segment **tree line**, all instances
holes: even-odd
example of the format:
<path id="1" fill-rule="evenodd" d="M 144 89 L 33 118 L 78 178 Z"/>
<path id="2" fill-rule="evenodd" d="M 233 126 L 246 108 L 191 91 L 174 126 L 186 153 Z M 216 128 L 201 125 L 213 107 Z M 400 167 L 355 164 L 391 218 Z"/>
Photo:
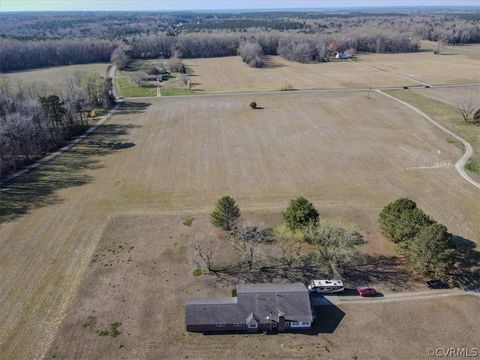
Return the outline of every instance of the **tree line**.
<path id="1" fill-rule="evenodd" d="M 89 126 L 88 111 L 95 107 L 107 107 L 111 105 L 110 85 L 108 80 L 92 75 L 81 83 L 79 79 L 73 78 L 68 81 L 68 85 L 62 93 L 45 92 L 33 86 L 28 88 L 20 87 L 16 90 L 7 82 L 0 84 L 0 171 L 2 176 L 44 156 L 48 152 L 58 149 L 69 139 L 83 131 Z"/>
<path id="2" fill-rule="evenodd" d="M 85 39 L 63 40 L 24 41 L 0 39 L 0 72 L 7 72 L 38 68 L 66 65 L 91 63 L 100 62 L 109 62 L 112 53 L 118 45 L 117 43 L 98 39 L 93 40 Z"/>

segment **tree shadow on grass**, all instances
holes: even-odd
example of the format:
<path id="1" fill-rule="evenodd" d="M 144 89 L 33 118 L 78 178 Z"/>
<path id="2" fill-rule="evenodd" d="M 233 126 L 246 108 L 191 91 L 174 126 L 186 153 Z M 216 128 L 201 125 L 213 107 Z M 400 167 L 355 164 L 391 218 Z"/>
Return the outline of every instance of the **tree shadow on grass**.
<path id="1" fill-rule="evenodd" d="M 10 221 L 26 214 L 33 209 L 62 202 L 56 192 L 61 189 L 84 185 L 92 181 L 93 177 L 83 171 L 101 168 L 100 157 L 105 156 L 117 151 L 123 151 L 135 145 L 134 143 L 121 141 L 121 137 L 126 135 L 134 128 L 140 126 L 132 124 L 106 124 L 99 126 L 97 130 L 81 142 L 64 153 L 7 183 L 2 183 L 2 188 L 0 194 L 0 224 Z M 123 107 L 116 112 L 122 114 L 124 108 L 128 114 L 132 107 Z M 139 111 L 140 107 L 136 103 L 133 108 Z"/>
<path id="2" fill-rule="evenodd" d="M 396 291 L 410 288 L 411 279 L 415 277 L 408 270 L 402 258 L 391 256 L 360 254 L 354 259 L 344 271 L 341 277 L 349 287 L 363 287 L 380 283 L 384 286 Z M 287 281 L 294 282 L 300 282 L 307 284 L 313 279 L 332 278 L 332 274 L 325 272 L 320 266 L 310 265 L 304 265 L 286 266 L 277 264 L 267 265 L 251 269 L 242 264 L 237 264 L 222 269 L 214 274 L 220 279 L 229 284 L 235 284 L 239 282 L 252 283 L 277 282 Z"/>

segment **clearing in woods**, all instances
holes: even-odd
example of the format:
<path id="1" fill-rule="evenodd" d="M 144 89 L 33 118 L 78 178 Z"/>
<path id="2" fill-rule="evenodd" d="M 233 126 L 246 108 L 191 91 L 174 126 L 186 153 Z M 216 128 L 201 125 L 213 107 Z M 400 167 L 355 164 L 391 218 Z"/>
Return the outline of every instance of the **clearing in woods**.
<path id="1" fill-rule="evenodd" d="M 52 90 L 61 91 L 66 86 L 69 79 L 76 77 L 85 78 L 87 74 L 93 74 L 105 77 L 109 64 L 103 63 L 94 63 L 92 64 L 87 64 L 63 66 L 32 70 L 0 74 L 0 80 L 3 79 L 8 80 L 15 88 L 18 83 L 28 86 L 36 85 L 40 87 L 45 87 Z"/>
<path id="2" fill-rule="evenodd" d="M 246 215 L 283 210 L 291 198 L 303 195 L 313 202 L 324 217 L 339 217 L 355 223 L 369 242 L 367 249 L 373 253 L 393 255 L 393 247 L 379 233 L 376 221 L 380 209 L 391 200 L 403 196 L 415 199 L 421 207 L 453 232 L 479 244 L 480 208 L 477 189 L 468 185 L 455 171 L 453 165 L 462 151 L 446 140 L 445 134 L 406 107 L 381 95 L 364 93 L 318 94 L 285 93 L 254 96 L 262 110 L 250 110 L 251 95 L 151 99 L 148 103 L 128 103 L 86 140 L 68 152 L 21 178 L 1 194 L 2 207 L 0 235 L 2 254 L 0 265 L 0 353 L 8 359 L 41 357 L 47 350 L 84 275 L 97 270 L 89 267 L 100 239 L 110 236 L 104 230 L 118 216 L 177 214 L 197 216 L 209 212 L 215 200 L 226 194 L 233 195 Z M 151 288 L 141 288 L 149 294 L 124 315 L 121 311 L 107 318 L 98 318 L 98 330 L 102 331 L 119 321 L 122 336 L 129 336 L 128 319 L 157 319 L 151 324 L 160 325 L 165 312 L 175 315 L 178 321 L 165 341 L 179 337 L 183 315 L 177 310 L 181 303 L 173 292 L 163 301 L 163 285 L 181 276 L 187 289 L 192 275 L 188 264 L 182 262 L 185 243 L 177 229 L 168 228 L 153 242 L 145 241 L 146 253 L 155 255 L 157 264 L 139 263 L 139 272 L 147 276 L 150 270 L 159 280 L 158 271 L 166 271 L 164 280 Z M 120 294 L 126 286 L 112 287 L 127 276 L 113 265 L 97 286 L 110 284 L 116 301 L 131 301 Z M 79 338 L 60 339 L 56 344 L 59 350 L 65 349 L 63 341 L 71 341 L 72 354 L 88 350 L 89 343 Z M 190 352 L 203 340 L 219 349 L 226 349 L 215 338 L 193 337 L 193 343 L 181 351 Z M 297 347 L 321 339 L 301 336 L 289 338 L 290 346 Z M 143 240 L 137 231 L 128 240 L 132 253 Z M 101 337 L 94 333 L 93 338 L 121 348 L 113 337 Z M 164 343 L 157 338 L 152 342 L 140 344 L 139 351 Z M 440 318 L 436 333 L 451 320 L 450 314 Z M 284 337 L 267 339 L 274 347 Z M 110 311 L 99 303 L 92 311 Z M 164 270 L 175 258 L 175 271 Z M 162 244 L 165 234 L 172 234 L 172 241 Z M 120 305 L 116 302 L 107 306 L 114 310 Z M 82 327 L 83 323 L 74 321 L 71 326 Z M 251 343 L 259 343 L 263 337 L 256 337 Z M 96 298 L 96 290 L 87 295 Z M 353 331 L 344 334 L 347 340 Z M 78 310 L 90 311 L 89 306 Z M 449 306 L 447 301 L 439 310 Z M 152 236 L 146 229 L 145 237 Z"/>

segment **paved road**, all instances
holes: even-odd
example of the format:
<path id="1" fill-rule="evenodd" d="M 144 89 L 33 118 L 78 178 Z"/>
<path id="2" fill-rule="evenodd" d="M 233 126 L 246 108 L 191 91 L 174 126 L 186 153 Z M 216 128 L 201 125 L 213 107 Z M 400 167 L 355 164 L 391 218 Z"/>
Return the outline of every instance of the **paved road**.
<path id="1" fill-rule="evenodd" d="M 468 160 L 473 154 L 473 149 L 471 145 L 464 139 L 451 131 L 420 110 L 410 104 L 382 91 L 377 89 L 376 92 L 383 95 L 404 105 L 408 107 L 426 119 L 435 126 L 439 128 L 446 133 L 461 142 L 465 146 L 465 151 L 462 157 L 456 162 L 455 166 L 456 170 L 463 178 L 474 186 L 480 189 L 480 183 L 471 178 L 467 173 L 464 168 L 465 165 Z"/>

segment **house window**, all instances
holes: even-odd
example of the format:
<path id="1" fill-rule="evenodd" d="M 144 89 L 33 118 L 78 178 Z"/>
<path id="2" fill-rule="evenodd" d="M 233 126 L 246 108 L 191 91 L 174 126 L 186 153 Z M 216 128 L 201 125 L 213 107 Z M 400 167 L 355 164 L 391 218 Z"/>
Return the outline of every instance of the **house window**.
<path id="1" fill-rule="evenodd" d="M 273 322 L 271 323 L 273 328 L 276 328 L 277 327 L 277 323 Z"/>
<path id="2" fill-rule="evenodd" d="M 302 321 L 303 322 L 292 322 L 290 323 L 290 327 L 310 327 L 310 322 L 306 322 Z"/>
<path id="3" fill-rule="evenodd" d="M 225 324 L 216 324 L 216 327 L 225 327 Z"/>
<path id="4" fill-rule="evenodd" d="M 244 325 L 240 323 L 236 323 L 238 324 L 233 324 L 234 327 L 241 327 Z"/>
<path id="5" fill-rule="evenodd" d="M 248 328 L 256 328 L 259 326 L 256 324 L 250 324 L 249 323 Z"/>

